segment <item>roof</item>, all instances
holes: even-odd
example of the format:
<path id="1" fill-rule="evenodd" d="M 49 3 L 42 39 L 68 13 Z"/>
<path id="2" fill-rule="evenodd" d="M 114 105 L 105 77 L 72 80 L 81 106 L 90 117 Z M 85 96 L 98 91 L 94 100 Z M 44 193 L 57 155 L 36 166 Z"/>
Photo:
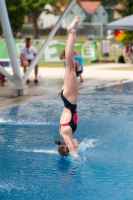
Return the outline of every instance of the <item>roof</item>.
<path id="1" fill-rule="evenodd" d="M 123 4 L 119 3 L 117 4 L 112 8 L 115 9 L 123 9 L 124 5 L 123 7 Z"/>
<path id="2" fill-rule="evenodd" d="M 79 1 L 79 3 L 83 9 L 92 14 L 93 13 L 95 12 L 97 8 L 101 5 L 101 2 L 99 1 L 92 2 L 88 1 Z"/>
<path id="3" fill-rule="evenodd" d="M 133 30 L 133 22 L 132 24 L 133 20 L 133 15 L 128 15 L 130 16 L 127 16 L 112 22 L 107 24 L 106 27 L 107 29 L 112 30 Z"/>
<path id="4" fill-rule="evenodd" d="M 90 13 L 91 14 L 92 14 L 96 11 L 99 6 L 100 4 L 101 6 L 101 2 L 99 1 L 92 2 L 90 1 L 81 0 L 77 1 L 83 9 Z M 55 5 L 57 6 L 52 6 L 52 7 L 54 11 L 57 15 L 62 13 L 65 9 L 67 5 L 59 2 Z M 74 7 L 76 3 L 76 1 L 75 1 L 72 7 Z M 57 9 L 57 7 L 59 8 L 61 9 Z"/>

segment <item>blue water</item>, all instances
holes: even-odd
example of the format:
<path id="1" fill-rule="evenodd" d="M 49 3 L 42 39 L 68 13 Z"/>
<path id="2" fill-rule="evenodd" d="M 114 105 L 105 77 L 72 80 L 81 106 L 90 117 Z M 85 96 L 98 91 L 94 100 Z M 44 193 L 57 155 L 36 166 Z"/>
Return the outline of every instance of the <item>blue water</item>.
<path id="1" fill-rule="evenodd" d="M 85 160 L 80 164 L 70 162 L 63 158 L 58 154 L 53 139 L 60 139 L 58 132 L 58 125 L 60 116 L 63 106 L 63 104 L 60 98 L 48 99 L 0 110 L 0 200 L 68 200 L 129 200 L 133 199 L 133 95 L 132 84 L 125 84 L 125 85 L 97 90 L 91 91 L 80 91 L 78 98 L 78 107 L 79 119 L 78 128 L 74 136 L 79 140 L 79 145 L 85 154 Z"/>

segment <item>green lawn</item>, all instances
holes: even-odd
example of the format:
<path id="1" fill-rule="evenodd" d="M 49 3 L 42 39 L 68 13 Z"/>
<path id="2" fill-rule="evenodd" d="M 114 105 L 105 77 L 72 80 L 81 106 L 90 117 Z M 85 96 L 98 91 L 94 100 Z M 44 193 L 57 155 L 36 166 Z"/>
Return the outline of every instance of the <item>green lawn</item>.
<path id="1" fill-rule="evenodd" d="M 53 67 L 55 68 L 60 67 L 58 68 L 62 67 L 60 68 L 64 67 L 64 66 L 63 62 L 39 62 L 39 67 Z M 84 62 L 84 66 L 91 66 L 99 63 L 96 63 Z"/>
<path id="2" fill-rule="evenodd" d="M 111 68 L 107 68 L 106 70 L 127 70 L 125 71 L 129 70 L 133 70 L 133 66 L 126 67 L 122 66 L 124 67 Z"/>

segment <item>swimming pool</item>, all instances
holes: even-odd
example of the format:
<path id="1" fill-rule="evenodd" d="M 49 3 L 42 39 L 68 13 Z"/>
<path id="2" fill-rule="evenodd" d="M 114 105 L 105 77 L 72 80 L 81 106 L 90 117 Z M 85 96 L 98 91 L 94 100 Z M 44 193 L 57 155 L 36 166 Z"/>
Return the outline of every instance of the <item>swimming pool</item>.
<path id="1" fill-rule="evenodd" d="M 133 142 L 133 96 L 132 83 L 125 84 L 91 91 L 79 91 L 78 107 L 79 119 L 78 128 L 75 137 L 78 138 L 81 147 L 85 145 L 85 162 L 78 164 L 72 163 L 67 161 L 58 154 L 53 139 L 59 139 L 58 126 L 60 116 L 63 106 L 63 104 L 60 98 L 55 98 L 51 100 L 47 99 L 0 110 L 0 199 L 5 200 L 21 199 L 28 200 L 54 200 L 58 199 L 61 200 L 108 200 L 118 200 L 133 199 Z"/>

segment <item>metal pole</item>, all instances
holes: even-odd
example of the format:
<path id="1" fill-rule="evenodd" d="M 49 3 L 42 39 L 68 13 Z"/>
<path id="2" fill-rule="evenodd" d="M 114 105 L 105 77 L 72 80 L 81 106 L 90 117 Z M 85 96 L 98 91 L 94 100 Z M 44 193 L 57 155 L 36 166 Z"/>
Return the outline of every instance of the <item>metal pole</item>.
<path id="1" fill-rule="evenodd" d="M 16 54 L 16 49 L 15 49 L 13 37 L 10 24 L 9 21 L 9 19 L 6 7 L 5 0 L 0 0 L 0 18 L 1 22 L 4 35 L 4 39 L 5 38 L 8 50 L 10 59 L 11 61 L 11 65 L 13 70 L 14 76 L 14 81 L 13 79 L 14 84 L 18 86 L 22 86 L 23 85 L 22 80 L 22 79 L 19 66 L 18 63 L 17 55 Z"/>
<path id="2" fill-rule="evenodd" d="M 103 24 L 101 22 L 100 29 L 100 36 L 102 39 L 103 35 Z"/>
<path id="3" fill-rule="evenodd" d="M 56 32 L 59 27 L 61 22 L 65 17 L 69 11 L 75 1 L 76 0 L 71 0 L 68 5 L 67 7 L 62 14 L 54 27 L 51 31 L 49 35 L 45 41 L 43 45 L 34 59 L 31 63 L 31 64 L 26 72 L 23 77 L 23 83 L 25 83 L 28 77 L 35 66 L 38 62 L 41 56 L 44 52 L 45 49 L 52 38 Z"/>

